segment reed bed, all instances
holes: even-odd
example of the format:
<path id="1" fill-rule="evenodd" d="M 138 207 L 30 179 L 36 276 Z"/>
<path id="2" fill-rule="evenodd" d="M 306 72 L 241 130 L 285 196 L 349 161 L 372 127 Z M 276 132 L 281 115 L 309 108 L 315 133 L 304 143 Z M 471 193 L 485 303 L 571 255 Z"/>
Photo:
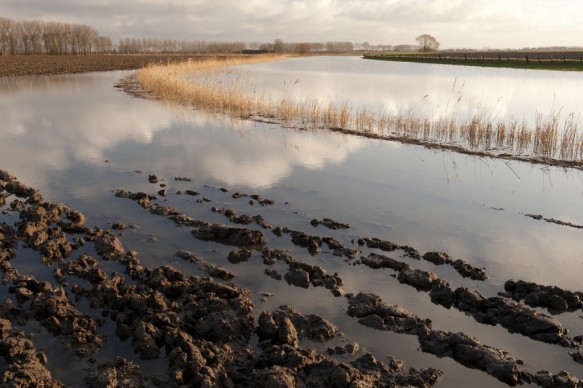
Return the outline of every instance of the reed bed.
<path id="1" fill-rule="evenodd" d="M 583 161 L 583 133 L 578 115 L 570 114 L 561 120 L 561 112 L 554 112 L 547 115 L 536 113 L 533 125 L 512 116 L 504 119 L 495 119 L 479 108 L 467 117 L 459 117 L 454 109 L 445 115 L 437 118 L 420 114 L 412 109 L 396 113 L 386 113 L 382 108 L 376 113 L 368 107 L 355 109 L 346 101 L 339 105 L 330 101 L 306 98 L 292 98 L 293 90 L 298 81 L 285 83 L 280 97 L 274 98 L 236 79 L 225 82 L 218 82 L 216 73 L 209 72 L 222 67 L 277 60 L 284 57 L 273 55 L 191 61 L 180 63 L 148 66 L 137 73 L 137 79 L 143 90 L 159 98 L 247 119 L 267 119 L 276 121 L 286 126 L 309 129 L 331 129 L 391 140 L 414 141 L 460 147 L 475 152 L 487 152 L 501 155 L 526 156 L 542 159 L 579 162 Z"/>

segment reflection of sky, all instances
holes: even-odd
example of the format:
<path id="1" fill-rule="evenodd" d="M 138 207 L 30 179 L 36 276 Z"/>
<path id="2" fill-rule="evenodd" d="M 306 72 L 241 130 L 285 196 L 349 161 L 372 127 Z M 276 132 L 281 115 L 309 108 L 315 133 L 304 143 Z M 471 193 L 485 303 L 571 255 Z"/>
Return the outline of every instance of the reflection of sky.
<path id="1" fill-rule="evenodd" d="M 128 232 L 123 243 L 153 234 L 160 237 L 160 243 L 135 247 L 153 262 L 187 246 L 199 244 L 187 232 L 158 217 L 153 218 L 130 202 L 115 198 L 110 191 L 115 188 L 153 192 L 159 188 L 148 183 L 145 174 L 156 173 L 168 184 L 167 204 L 206 220 L 212 206 L 229 206 L 243 214 L 263 213 L 270 224 L 313 230 L 314 234 L 339 236 L 347 244 L 364 236 L 381 238 L 415 247 L 421 252 L 439 250 L 478 266 L 485 266 L 491 279 L 484 283 L 460 279 L 449 267 L 409 261 L 410 265 L 424 266 L 458 286 L 470 286 L 491 297 L 503 289 L 504 280 L 515 278 L 581 291 L 583 231 L 533 220 L 520 213 L 534 213 L 583 225 L 583 173 L 512 162 L 490 160 L 329 133 L 286 129 L 273 125 L 240 121 L 221 116 L 130 97 L 111 86 L 125 73 L 118 72 L 54 78 L 2 80 L 0 92 L 1 115 L 0 128 L 0 166 L 41 191 L 49 199 L 62 202 L 87 214 L 89 222 L 118 221 L 140 225 L 140 230 Z M 420 316 L 433 319 L 437 329 L 465 330 L 489 344 L 500 346 L 528 360 L 542 360 L 540 368 L 563 368 L 555 347 L 533 345 L 519 336 L 511 336 L 498 327 L 480 327 L 462 313 L 433 306 L 426 294 L 415 292 L 388 275 L 392 272 L 351 266 L 327 253 L 309 259 L 304 249 L 289 246 L 289 241 L 267 233 L 269 239 L 292 251 L 299 259 L 312 261 L 342 275 L 346 291 L 374 292 L 390 303 L 399 303 Z M 313 289 L 290 292 L 286 284 L 258 274 L 254 260 L 235 268 L 238 283 L 253 289 L 259 287 L 275 294 L 273 303 L 300 306 L 303 312 L 330 313 L 343 324 L 354 325 L 344 332 L 362 333 L 359 342 L 381 354 L 393 353 L 414 366 L 441 366 L 448 372 L 457 367 L 411 350 L 418 342 L 410 336 L 381 337 L 346 316 L 344 298 L 327 299 L 327 290 Z M 276 200 L 276 205 L 263 208 L 232 199 L 229 193 L 201 187 L 205 184 L 228 187 L 231 191 L 254 192 Z M 205 207 L 173 193 L 190 187 L 214 198 L 224 194 L 224 199 Z M 310 219 L 328 217 L 353 225 L 348 231 L 333 231 L 309 226 Z M 226 248 L 203 252 L 226 266 Z M 327 78 L 320 87 L 344 88 Z M 171 178 L 181 176 L 193 178 L 195 182 L 176 182 Z M 568 328 L 578 327 L 580 320 L 575 314 L 569 322 Z M 402 69 L 405 89 L 412 69 Z M 414 102 L 422 91 L 408 92 Z M 569 364 L 569 372 L 582 371 Z M 247 276 L 241 266 L 249 264 Z"/>
<path id="2" fill-rule="evenodd" d="M 183 109 L 169 110 L 165 105 L 148 101 L 128 98 L 124 93 L 114 90 L 112 86 L 124 73 L 73 76 L 72 77 L 4 79 L 0 102 L 3 108 L 0 134 L 3 138 L 2 157 L 4 168 L 11 169 L 15 174 L 29 177 L 35 174 L 34 181 L 38 181 L 42 175 L 38 165 L 56 170 L 64 170 L 79 162 L 103 163 L 104 159 L 125 160 L 139 169 L 144 164 L 151 164 L 157 168 L 168 164 L 177 169 L 189 165 L 191 174 L 207 176 L 226 184 L 244 184 L 254 187 L 270 186 L 289 174 L 296 165 L 319 170 L 329 163 L 338 163 L 345 159 L 347 154 L 361 147 L 363 140 L 355 138 L 329 138 L 325 136 L 308 136 L 299 132 L 277 131 L 275 136 L 268 135 L 251 138 L 246 135 L 246 127 L 253 124 L 241 122 L 235 123 L 221 116 L 210 117 L 202 112 L 189 113 Z M 31 156 L 22 160 L 21 155 Z M 49 79 L 55 82 L 51 87 Z"/>
<path id="3" fill-rule="evenodd" d="M 316 98 L 341 104 L 347 100 L 352 107 L 366 106 L 374 112 L 404 113 L 411 110 L 434 117 L 455 112 L 459 118 L 465 118 L 477 110 L 495 118 L 514 116 L 520 119 L 533 120 L 537 111 L 544 115 L 554 112 L 568 113 L 581 111 L 579 102 L 583 87 L 583 75 L 578 72 L 559 72 L 432 65 L 364 60 L 359 57 L 313 57 L 243 66 L 227 70 L 231 77 L 235 77 L 259 90 L 265 90 L 268 95 L 277 96 L 284 92 L 297 98 Z"/>
<path id="4" fill-rule="evenodd" d="M 129 97 L 112 87 L 124 72 L 45 78 L 36 83 L 33 78 L 4 80 L 0 101 L 2 107 L 0 165 L 30 184 L 45 190 L 59 190 L 51 180 L 57 174 L 63 182 L 70 176 L 86 183 L 72 188 L 73 196 L 90 197 L 96 183 L 82 176 L 92 169 L 99 172 L 107 158 L 110 167 L 125 171 L 142 170 L 170 176 L 187 176 L 208 184 L 267 190 L 300 202 L 302 210 L 322 217 L 333 214 L 357 224 L 361 233 L 371 235 L 394 234 L 396 240 L 427 250 L 440 249 L 445 243 L 451 253 L 496 265 L 524 254 L 529 256 L 528 264 L 519 260 L 512 266 L 498 270 L 518 277 L 520 268 L 524 270 L 523 277 L 535 280 L 537 267 L 551 269 L 562 260 L 568 262 L 569 273 L 575 273 L 582 265 L 576 254 L 574 234 L 578 232 L 532 220 L 519 213 L 534 213 L 583 225 L 582 174 L 515 163 L 507 163 L 428 151 L 418 148 L 320 132 L 298 131 L 265 124 L 239 121 L 222 116 L 170 106 L 162 103 Z M 106 191 L 113 187 L 101 171 L 99 184 Z M 561 277 L 568 285 L 575 279 Z M 560 275 L 549 275 L 549 279 L 557 280 Z M 412 70 L 402 70 L 405 77 Z"/>

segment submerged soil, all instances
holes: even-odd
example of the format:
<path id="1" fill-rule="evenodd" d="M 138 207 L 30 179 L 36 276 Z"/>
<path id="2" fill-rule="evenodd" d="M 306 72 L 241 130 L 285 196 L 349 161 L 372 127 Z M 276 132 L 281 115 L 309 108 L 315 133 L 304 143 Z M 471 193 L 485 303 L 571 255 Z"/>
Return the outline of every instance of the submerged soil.
<path id="1" fill-rule="evenodd" d="M 569 333 L 559 320 L 528 306 L 543 306 L 557 314 L 582 309 L 581 292 L 509 279 L 497 297 L 487 297 L 468 287 L 455 287 L 432 271 L 418 267 L 422 263 L 451 266 L 457 275 L 485 283 L 488 271 L 442 252 L 421 253 L 414 247 L 371 236 L 363 236 L 357 241 L 345 241 L 333 232 L 352 227 L 330 217 L 308 221 L 300 228 L 272 224 L 261 215 L 240 214 L 211 196 L 213 188 L 197 185 L 187 178 L 174 178 L 184 188 L 172 193 L 159 183 L 169 181 L 151 174 L 144 178 L 152 190 L 134 192 L 118 188 L 113 193 L 119 200 L 143 210 L 154 221 L 164 217 L 169 227 L 188 230 L 190 237 L 204 244 L 219 244 L 230 248 L 222 263 L 205 256 L 205 251 L 178 250 L 172 262 L 155 266 L 145 266 L 149 248 L 129 250 L 124 247 L 124 231 L 132 229 L 120 220 L 114 224 L 89 226 L 84 215 L 64 205 L 45 201 L 41 193 L 0 169 L 0 267 L 4 300 L 0 306 L 1 359 L 0 382 L 17 386 L 61 386 L 65 384 L 54 376 L 62 374 L 63 365 L 52 359 L 55 354 L 42 350 L 50 344 L 60 349 L 80 371 L 67 384 L 94 386 L 249 386 L 270 387 L 327 386 L 340 387 L 409 386 L 429 387 L 439 382 L 444 373 L 436 368 L 412 369 L 391 355 L 381 361 L 341 332 L 335 323 L 315 314 L 305 314 L 286 304 L 271 310 L 253 303 L 250 290 L 238 285 L 238 272 L 224 268 L 225 263 L 237 264 L 257 259 L 254 269 L 294 289 L 320 287 L 331 292 L 328 297 L 343 299 L 346 315 L 367 328 L 416 338 L 421 351 L 439 358 L 448 358 L 464 367 L 478 370 L 508 385 L 533 384 L 544 387 L 582 387 L 583 381 L 566 371 L 535 370 L 505 350 L 491 346 L 466 333 L 444 331 L 433 327 L 430 317 L 420 317 L 373 294 L 345 288 L 345 273 L 330 273 L 310 258 L 326 253 L 342 259 L 348 268 L 360 264 L 395 276 L 407 291 L 425 293 L 438 308 L 458 309 L 482 325 L 498 325 L 529 340 L 556 345 L 572 355 L 574 365 L 581 362 L 582 333 Z M 235 192 L 231 200 L 245 202 L 250 210 L 278 206 L 279 200 Z M 169 205 L 167 200 L 184 196 L 191 198 L 204 210 L 197 219 Z M 20 257 L 32 249 L 39 260 L 26 271 L 19 269 Z M 293 256 L 291 247 L 307 251 L 304 257 Z M 183 270 L 183 265 L 197 269 L 199 275 L 192 275 Z M 42 279 L 37 278 L 37 267 L 48 270 Z M 217 196 L 230 195 L 228 189 L 217 188 Z"/>

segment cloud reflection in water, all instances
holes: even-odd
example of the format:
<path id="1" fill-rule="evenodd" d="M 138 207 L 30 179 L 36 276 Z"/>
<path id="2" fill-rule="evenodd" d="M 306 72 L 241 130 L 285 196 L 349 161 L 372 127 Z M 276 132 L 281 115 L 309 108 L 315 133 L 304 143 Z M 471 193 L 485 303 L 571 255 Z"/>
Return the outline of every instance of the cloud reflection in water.
<path id="1" fill-rule="evenodd" d="M 122 162 L 127 169 L 166 170 L 202 178 L 209 177 L 228 185 L 246 185 L 256 188 L 271 186 L 287 176 L 298 166 L 318 170 L 331 163 L 340 163 L 352 152 L 363 146 L 364 140 L 356 138 L 332 136 L 322 133 L 307 135 L 300 131 L 270 128 L 265 124 L 234 120 L 222 115 L 215 115 L 146 100 L 131 98 L 111 86 L 124 74 L 122 72 L 75 76 L 33 77 L 2 80 L 0 102 L 4 108 L 0 131 L 3 140 L 1 161 L 4 168 L 35 182 L 41 181 L 47 169 L 63 171 L 78 163 L 101 164 L 106 159 Z"/>

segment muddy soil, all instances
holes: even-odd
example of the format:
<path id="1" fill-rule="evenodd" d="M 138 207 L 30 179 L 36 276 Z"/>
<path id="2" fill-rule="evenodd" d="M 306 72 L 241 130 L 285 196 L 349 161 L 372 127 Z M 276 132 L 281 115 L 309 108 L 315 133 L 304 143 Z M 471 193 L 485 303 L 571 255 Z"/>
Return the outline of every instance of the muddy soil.
<path id="1" fill-rule="evenodd" d="M 345 336 L 334 323 L 314 314 L 305 314 L 287 305 L 269 310 L 255 306 L 248 290 L 237 285 L 238 273 L 204 257 L 204 253 L 181 249 L 173 257 L 202 272 L 205 276 L 187 275 L 174 261 L 154 267 L 145 266 L 142 252 L 124 248 L 122 220 L 110 226 L 87 226 L 86 216 L 64 205 L 46 202 L 40 192 L 21 183 L 7 172 L 0 171 L 0 193 L 2 200 L 0 220 L 0 268 L 7 297 L 0 306 L 1 357 L 5 360 L 0 380 L 23 386 L 60 386 L 58 365 L 32 341 L 27 330 L 34 322 L 68 350 L 73 362 L 84 366 L 75 385 L 99 386 L 261 386 L 268 387 L 325 386 L 346 387 L 401 386 L 429 387 L 439 382 L 443 372 L 435 368 L 420 369 L 408 368 L 392 355 L 381 361 L 354 340 Z M 421 253 L 414 247 L 373 237 L 362 237 L 357 241 L 344 241 L 328 232 L 351 227 L 330 217 L 306 223 L 304 230 L 293 230 L 284 225 L 273 226 L 260 215 L 238 214 L 211 198 L 195 204 L 208 207 L 207 217 L 198 219 L 167 205 L 167 196 L 159 194 L 159 178 L 149 175 L 153 193 L 115 190 L 116 200 L 133 202 L 151 216 L 167 218 L 170 227 L 185 228 L 191 239 L 230 247 L 224 262 L 236 265 L 251 265 L 263 274 L 297 288 L 321 287 L 330 291 L 330 297 L 345 301 L 346 314 L 369 328 L 417 337 L 421 351 L 440 358 L 446 357 L 467 368 L 479 370 L 509 385 L 534 384 L 544 387 L 582 387 L 581 379 L 565 371 L 536 371 L 505 350 L 492 347 L 467 334 L 435 329 L 429 317 L 418 317 L 401 306 L 389 304 L 376 295 L 344 289 L 343 273 L 331 273 L 308 259 L 326 253 L 342 258 L 347 269 L 360 263 L 379 271 L 388 270 L 406 287 L 426 293 L 428 299 L 440 307 L 458 309 L 485 325 L 497 325 L 535 341 L 563 346 L 575 363 L 581 363 L 581 336 L 572 336 L 559 321 L 516 302 L 521 299 L 536 301 L 532 306 L 547 306 L 549 299 L 563 298 L 568 309 L 579 309 L 579 293 L 509 280 L 500 296 L 488 298 L 467 287 L 456 288 L 433 272 L 415 267 L 423 260 L 436 266 L 450 265 L 459 276 L 482 282 L 487 279 L 485 269 L 475 267 L 461 259 L 453 259 L 445 252 Z M 32 274 L 22 273 L 11 263 L 18 262 L 22 247 L 38 252 L 38 267 L 46 266 L 52 275 L 51 281 L 37 279 Z M 235 193 L 231 198 L 268 206 L 277 203 L 254 194 Z M 122 352 L 104 361 L 101 349 L 122 349 L 125 345 L 136 357 L 131 360 Z M 190 186 L 175 194 L 190 196 L 202 189 L 186 178 L 175 179 Z M 274 238 L 277 244 L 307 250 L 306 258 L 294 256 L 289 250 L 269 246 Z M 150 371 L 147 362 L 159 361 L 162 369 Z M 229 189 L 219 188 L 216 193 L 227 193 Z"/>
<path id="2" fill-rule="evenodd" d="M 2 215 L 18 214 L 18 220 L 11 225 L 5 222 L 1 223 L 2 280 L 11 295 L 0 307 L 1 355 L 5 361 L 0 376 L 4 384 L 19 386 L 63 386 L 61 382 L 53 378 L 49 365 L 56 368 L 43 352 L 39 351 L 24 331 L 30 321 L 38 322 L 76 354 L 77 362 L 87 364 L 86 375 L 78 377 L 78 384 L 93 387 L 118 386 L 274 386 L 285 387 L 327 385 L 342 387 L 403 385 L 432 386 L 443 373 L 435 369 L 419 370 L 406 368 L 403 363 L 395 359 L 384 362 L 361 350 L 352 342 L 340 347 L 335 339 L 343 336 L 334 324 L 316 315 L 304 315 L 288 306 L 260 313 L 257 319 L 248 291 L 224 280 L 233 279 L 234 274 L 188 251 L 178 251 L 176 256 L 207 272 L 211 277 L 188 276 L 171 266 L 148 268 L 143 265 L 137 251 L 125 251 L 122 241 L 112 230 L 86 226 L 84 215 L 63 205 L 45 202 L 39 192 L 21 183 L 8 173 L 0 171 L 0 191 L 6 199 Z M 169 217 L 180 225 L 196 225 L 197 237 L 235 245 L 260 247 L 251 230 L 191 220 L 169 208 L 151 205 L 155 196 L 117 192 L 119 196 L 135 199 L 154 214 Z M 128 342 L 141 360 L 166 359 L 166 372 L 153 376 L 145 373 L 140 364 L 120 356 L 108 362 L 94 363 L 104 343 L 116 340 Z M 28 274 L 21 274 L 10 263 L 17 259 L 20 244 L 39 252 L 39 265 L 48 265 L 53 271 L 54 281 L 40 281 Z M 300 270 L 307 273 L 313 285 L 335 286 L 342 283 L 337 275 L 329 276 L 324 271 L 288 257 L 289 271 Z M 343 362 L 335 357 L 336 352 L 317 351 L 310 343 L 330 343 L 329 349 L 339 349 L 338 354 L 351 353 Z M 99 335 L 99 327 L 109 323 L 115 326 L 115 338 Z M 238 263 L 251 255 L 251 251 L 239 247 L 232 255 Z M 124 272 L 107 272 L 103 268 L 109 262 L 119 262 Z M 82 304 L 89 302 L 91 314 L 83 312 Z M 276 259 L 276 254 L 264 252 L 264 256 Z M 90 245 L 95 255 L 86 253 Z"/>
<path id="3" fill-rule="evenodd" d="M 104 71 L 123 70 L 133 70 L 141 68 L 151 64 L 168 63 L 184 61 L 190 59 L 218 57 L 214 55 L 154 54 L 92 54 L 90 55 L 0 55 L 0 77 L 65 74 Z"/>

